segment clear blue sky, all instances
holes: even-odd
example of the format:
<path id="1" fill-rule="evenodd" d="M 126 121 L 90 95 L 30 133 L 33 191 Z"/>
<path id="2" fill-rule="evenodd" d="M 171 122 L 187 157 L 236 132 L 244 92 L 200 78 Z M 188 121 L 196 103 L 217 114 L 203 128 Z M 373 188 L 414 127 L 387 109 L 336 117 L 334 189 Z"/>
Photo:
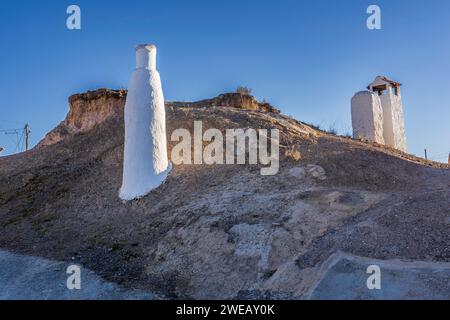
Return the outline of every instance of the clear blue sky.
<path id="1" fill-rule="evenodd" d="M 403 95 L 409 151 L 420 156 L 427 147 L 430 158 L 446 162 L 450 146 L 450 0 L 378 1 L 353 0 L 267 1 L 260 0 L 194 1 L 92 1 L 42 1 L 1 0 L 0 5 L 0 129 L 20 127 L 28 121 L 32 129 L 31 141 L 33 145 L 64 118 L 68 110 L 67 100 L 69 95 L 101 87 L 126 88 L 130 74 L 134 67 L 134 45 L 140 43 L 155 43 L 159 48 L 158 63 L 167 100 L 196 100 L 233 90 L 239 85 L 249 86 L 258 98 L 267 100 L 298 119 L 328 128 L 334 126 L 341 133 L 351 132 L 350 99 L 355 92 L 363 89 L 378 74 L 386 75 L 404 84 Z M 382 10 L 382 31 L 373 31 L 366 29 L 366 10 L 369 4 L 378 4 Z M 82 12 L 82 31 L 66 30 L 66 7 L 71 4 L 80 5 Z M 0 132 L 0 145 L 13 152 L 13 146 L 8 137 Z"/>

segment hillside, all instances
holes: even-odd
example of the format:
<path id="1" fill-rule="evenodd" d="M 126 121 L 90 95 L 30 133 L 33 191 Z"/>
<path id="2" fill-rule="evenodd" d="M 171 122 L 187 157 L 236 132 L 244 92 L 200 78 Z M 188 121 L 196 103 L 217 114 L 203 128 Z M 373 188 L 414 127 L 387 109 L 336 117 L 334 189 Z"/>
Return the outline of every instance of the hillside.
<path id="1" fill-rule="evenodd" d="M 261 176 L 257 165 L 176 165 L 164 185 L 142 199 L 125 203 L 119 201 L 118 192 L 121 181 L 123 149 L 123 109 L 126 91 L 102 90 L 71 96 L 68 117 L 30 152 L 0 158 L 0 249 L 49 259 L 74 262 L 92 270 L 105 279 L 125 287 L 150 291 L 169 298 L 307 298 L 327 270 L 326 265 L 339 252 L 354 256 L 387 261 L 398 259 L 428 263 L 450 262 L 450 172 L 447 165 L 430 162 L 375 144 L 329 134 L 285 116 L 268 104 L 237 96 L 224 95 L 196 103 L 176 102 L 166 104 L 168 138 L 174 129 L 186 128 L 192 131 L 194 120 L 203 120 L 203 128 L 278 128 L 280 132 L 280 172 L 274 176 Z M 449 285 L 441 282 L 443 293 Z"/>

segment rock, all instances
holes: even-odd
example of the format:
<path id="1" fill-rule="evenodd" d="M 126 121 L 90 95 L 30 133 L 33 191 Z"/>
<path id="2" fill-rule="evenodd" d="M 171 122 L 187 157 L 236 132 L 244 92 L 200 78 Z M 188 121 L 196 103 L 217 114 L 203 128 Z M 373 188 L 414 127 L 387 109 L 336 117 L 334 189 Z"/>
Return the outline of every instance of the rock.
<path id="1" fill-rule="evenodd" d="M 325 180 L 326 178 L 325 170 L 320 166 L 318 165 L 310 164 L 305 167 L 294 167 L 290 169 L 289 168 L 288 174 L 293 177 L 301 179 L 301 178 L 305 178 L 306 176 L 311 177 L 315 179 L 321 180 Z"/>
<path id="2" fill-rule="evenodd" d="M 290 169 L 289 170 L 288 174 L 294 177 L 300 179 L 305 177 L 306 176 L 306 172 L 304 168 L 302 167 L 294 167 Z"/>
<path id="3" fill-rule="evenodd" d="M 86 132 L 92 129 L 97 125 L 112 117 L 121 115 L 123 113 L 127 91 L 123 90 L 100 89 L 93 91 L 89 91 L 83 94 L 78 94 L 72 95 L 69 99 L 69 112 L 64 121 L 59 124 L 54 130 L 50 131 L 38 145 L 40 147 L 55 144 L 66 138 L 75 134 Z"/>
<path id="4" fill-rule="evenodd" d="M 260 258 L 258 265 L 261 268 L 265 268 L 268 264 L 268 254 L 269 256 L 271 237 L 270 232 L 264 225 L 260 224 L 250 225 L 245 223 L 233 226 L 230 230 L 230 232 L 236 240 L 235 254 L 239 256 L 258 257 Z"/>
<path id="5" fill-rule="evenodd" d="M 325 170 L 320 166 L 319 165 L 309 164 L 308 166 L 307 164 L 306 170 L 308 174 L 309 175 L 316 179 L 320 180 L 324 180 L 326 179 Z"/>
<path id="6" fill-rule="evenodd" d="M 180 107 L 198 108 L 216 106 L 223 106 L 249 110 L 256 110 L 266 112 L 270 112 L 279 114 L 280 112 L 278 109 L 266 102 L 260 102 L 255 99 L 252 95 L 239 93 L 224 93 L 216 97 L 195 102 L 176 102 L 168 103 L 169 106 Z"/>

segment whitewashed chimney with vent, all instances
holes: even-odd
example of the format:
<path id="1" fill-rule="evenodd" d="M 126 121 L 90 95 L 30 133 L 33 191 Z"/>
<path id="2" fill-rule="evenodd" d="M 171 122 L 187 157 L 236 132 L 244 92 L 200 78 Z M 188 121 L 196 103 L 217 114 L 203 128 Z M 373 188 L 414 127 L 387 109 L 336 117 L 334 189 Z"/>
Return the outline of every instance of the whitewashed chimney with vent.
<path id="1" fill-rule="evenodd" d="M 402 151 L 407 152 L 406 137 L 405 131 L 402 100 L 400 88 L 401 84 L 382 76 L 377 76 L 373 82 L 367 87 L 369 91 L 363 91 L 356 94 L 352 99 L 351 105 L 352 117 L 353 134 L 355 138 L 363 138 L 387 145 Z"/>
<path id="2" fill-rule="evenodd" d="M 120 190 L 120 198 L 124 200 L 136 199 L 146 195 L 152 190 L 160 186 L 167 176 L 171 167 L 168 159 L 167 152 L 165 106 L 160 76 L 156 68 L 156 45 L 138 45 L 136 49 L 136 68 L 131 75 L 125 107 L 125 136 L 122 186 Z"/>
<path id="3" fill-rule="evenodd" d="M 405 152 L 407 151 L 406 136 L 405 130 L 403 108 L 401 96 L 401 89 L 400 91 L 401 84 L 383 76 L 377 76 L 373 82 L 368 87 L 369 90 L 379 95 L 383 112 L 383 128 L 385 144 L 392 147 Z"/>

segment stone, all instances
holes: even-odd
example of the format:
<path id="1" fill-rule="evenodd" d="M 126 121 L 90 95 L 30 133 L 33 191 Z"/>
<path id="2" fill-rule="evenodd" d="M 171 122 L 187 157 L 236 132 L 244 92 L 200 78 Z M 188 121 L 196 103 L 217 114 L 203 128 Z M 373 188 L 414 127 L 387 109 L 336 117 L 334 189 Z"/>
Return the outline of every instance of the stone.
<path id="1" fill-rule="evenodd" d="M 321 166 L 312 164 L 308 164 L 306 168 L 307 173 L 312 177 L 319 180 L 325 180 L 326 178 L 325 170 Z"/>
<path id="2" fill-rule="evenodd" d="M 300 179 L 305 177 L 306 176 L 306 172 L 304 168 L 302 167 L 294 167 L 290 169 L 289 169 L 288 173 L 293 177 L 298 178 Z"/>

